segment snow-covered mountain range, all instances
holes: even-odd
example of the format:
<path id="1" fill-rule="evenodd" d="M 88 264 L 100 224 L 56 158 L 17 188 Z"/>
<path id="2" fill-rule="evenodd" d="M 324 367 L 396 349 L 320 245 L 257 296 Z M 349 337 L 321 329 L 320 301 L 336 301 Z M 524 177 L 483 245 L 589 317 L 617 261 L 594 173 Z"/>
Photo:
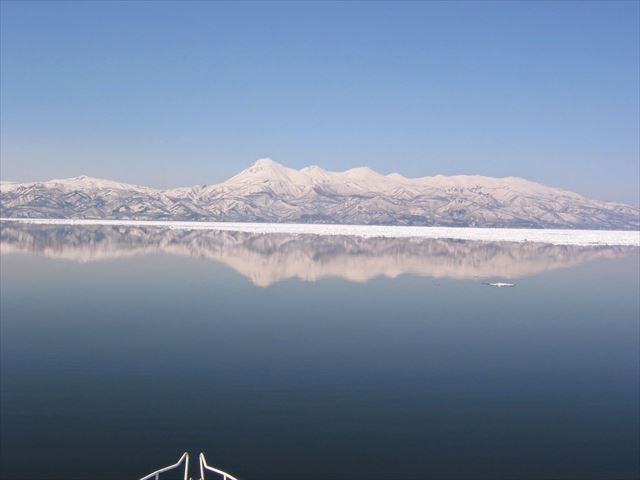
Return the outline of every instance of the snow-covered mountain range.
<path id="1" fill-rule="evenodd" d="M 163 190 L 82 176 L 66 179 L 24 183 L 2 182 L 0 186 L 0 213 L 1 217 L 166 220 L 365 224 L 553 228 L 578 228 L 634 230 L 640 228 L 640 209 L 622 204 L 590 199 L 578 194 L 546 186 L 515 177 L 497 178 L 478 176 L 441 176 L 408 178 L 396 173 L 384 175 L 365 167 L 351 169 L 344 172 L 329 172 L 315 165 L 298 170 L 288 168 L 270 159 L 261 159 L 223 183 Z"/>
<path id="2" fill-rule="evenodd" d="M 637 247 L 551 245 L 546 243 L 496 242 L 411 238 L 362 238 L 354 236 L 337 236 L 270 234 L 218 231 L 180 230 L 154 227 L 27 225 L 8 223 L 0 230 L 0 250 L 3 255 L 28 253 L 81 263 L 131 258 L 135 256 L 164 254 L 201 258 L 224 264 L 259 286 L 267 286 L 285 279 L 294 278 L 310 281 L 336 277 L 355 282 L 365 282 L 380 276 L 392 278 L 405 274 L 438 278 L 453 278 L 514 279 L 547 271 L 570 267 L 594 260 L 620 258 L 637 253 Z"/>

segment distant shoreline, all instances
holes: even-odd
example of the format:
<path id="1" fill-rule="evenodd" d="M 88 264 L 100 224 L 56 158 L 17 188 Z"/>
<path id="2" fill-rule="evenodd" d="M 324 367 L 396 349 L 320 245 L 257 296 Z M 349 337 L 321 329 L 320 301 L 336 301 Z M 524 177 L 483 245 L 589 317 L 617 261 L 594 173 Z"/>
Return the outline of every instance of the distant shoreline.
<path id="1" fill-rule="evenodd" d="M 559 229 L 470 228 L 464 227 L 395 226 L 328 224 L 249 223 L 229 222 L 127 220 L 89 219 L 48 219 L 26 218 L 0 218 L 0 222 L 7 222 L 40 225 L 104 226 L 153 227 L 187 230 L 229 231 L 262 234 L 279 233 L 286 234 L 346 236 L 395 238 L 416 238 L 503 242 L 531 242 L 557 245 L 598 246 L 633 246 L 640 247 L 640 231 L 581 230 Z"/>

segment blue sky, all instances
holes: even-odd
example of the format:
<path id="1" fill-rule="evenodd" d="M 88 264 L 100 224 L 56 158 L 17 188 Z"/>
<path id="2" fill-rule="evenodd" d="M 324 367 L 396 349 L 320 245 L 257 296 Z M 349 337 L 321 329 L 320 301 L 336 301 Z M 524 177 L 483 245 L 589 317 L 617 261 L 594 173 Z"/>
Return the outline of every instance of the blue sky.
<path id="1" fill-rule="evenodd" d="M 1 2 L 1 177 L 7 180 L 35 180 L 84 174 L 161 187 L 220 182 L 265 155 L 296 169 L 313 163 L 337 171 L 365 164 L 383 173 L 398 172 L 408 176 L 451 174 L 515 175 L 604 199 L 639 204 L 640 47 L 639 2 L 395 2 L 313 3 L 103 2 Z"/>

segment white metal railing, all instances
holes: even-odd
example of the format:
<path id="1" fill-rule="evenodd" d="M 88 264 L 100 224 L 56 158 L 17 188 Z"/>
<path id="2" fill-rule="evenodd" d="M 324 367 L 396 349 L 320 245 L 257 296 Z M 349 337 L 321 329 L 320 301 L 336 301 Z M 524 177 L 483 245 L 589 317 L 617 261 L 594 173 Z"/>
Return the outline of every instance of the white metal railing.
<path id="1" fill-rule="evenodd" d="M 207 464 L 204 454 L 200 452 L 199 459 L 200 472 L 201 480 L 205 480 L 205 471 L 211 471 L 218 474 L 218 475 L 222 476 L 223 480 L 237 480 L 237 478 L 225 472 L 215 468 Z"/>
<path id="2" fill-rule="evenodd" d="M 161 473 L 162 473 L 178 468 L 184 462 L 184 480 L 188 480 L 189 456 L 186 451 L 175 464 L 159 469 L 148 475 L 141 478 L 140 480 L 147 480 L 151 479 L 158 480 Z"/>
<path id="3" fill-rule="evenodd" d="M 160 474 L 180 467 L 180 465 L 184 463 L 184 480 L 190 480 L 188 476 L 189 462 L 189 456 L 186 451 L 175 464 L 159 469 L 148 475 L 141 478 L 140 480 L 151 480 L 149 479 L 159 480 Z M 239 480 L 230 474 L 215 468 L 207 464 L 206 459 L 203 453 L 200 453 L 199 458 L 200 476 L 200 480 L 205 480 L 205 471 L 211 471 L 221 476 L 223 480 Z"/>

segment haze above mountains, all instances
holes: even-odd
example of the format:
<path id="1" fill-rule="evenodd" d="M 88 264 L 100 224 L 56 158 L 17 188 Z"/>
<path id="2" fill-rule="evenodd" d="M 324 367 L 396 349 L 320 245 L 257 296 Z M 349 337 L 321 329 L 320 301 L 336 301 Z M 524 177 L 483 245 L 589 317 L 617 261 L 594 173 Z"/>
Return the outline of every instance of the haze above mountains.
<path id="1" fill-rule="evenodd" d="M 397 173 L 382 175 L 366 167 L 356 168 L 342 172 L 331 172 L 314 165 L 298 170 L 288 168 L 270 159 L 261 159 L 223 183 L 163 190 L 82 176 L 66 179 L 24 183 L 2 182 L 0 188 L 0 213 L 2 217 L 163 220 L 364 224 L 460 226 L 481 227 L 578 228 L 634 230 L 640 228 L 640 209 L 622 204 L 590 199 L 578 194 L 514 177 L 498 178 L 478 176 L 441 176 L 407 178 Z"/>

